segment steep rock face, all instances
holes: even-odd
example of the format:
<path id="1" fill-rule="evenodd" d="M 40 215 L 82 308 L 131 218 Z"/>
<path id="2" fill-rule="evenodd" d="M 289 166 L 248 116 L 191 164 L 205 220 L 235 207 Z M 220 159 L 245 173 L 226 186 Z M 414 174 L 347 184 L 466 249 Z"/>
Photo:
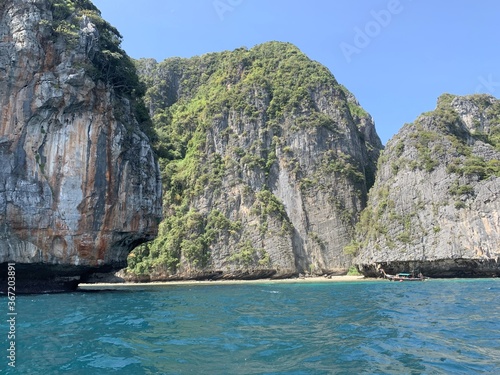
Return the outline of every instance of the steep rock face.
<path id="1" fill-rule="evenodd" d="M 375 185 L 370 192 L 368 208 L 363 212 L 357 229 L 358 241 L 348 247 L 353 251 L 358 250 L 360 255 L 354 260 L 363 273 L 373 276 L 378 274 L 378 268 L 383 267 L 387 273 L 417 270 L 429 276 L 447 277 L 500 275 L 500 101 L 488 95 L 478 95 L 459 97 L 446 94 L 439 98 L 436 110 L 422 115 L 413 123 L 405 125 L 397 135 L 389 141 L 380 159 Z"/>
<path id="2" fill-rule="evenodd" d="M 71 2 L 40 0 L 6 0 L 0 8 L 0 198 L 0 263 L 16 262 L 18 270 L 18 281 L 26 277 L 29 288 L 44 290 L 59 288 L 57 278 L 79 276 L 93 269 L 110 269 L 124 266 L 128 253 L 139 244 L 155 237 L 161 214 L 161 189 L 158 166 L 146 135 L 140 130 L 134 108 L 135 98 L 115 88 L 116 82 L 96 77 L 96 65 L 93 59 L 101 53 L 102 34 L 114 30 L 100 18 L 97 10 L 87 1 L 85 15 Z"/>
<path id="3" fill-rule="evenodd" d="M 239 277 L 246 278 L 274 276 L 279 277 L 303 273 L 346 273 L 352 258 L 344 254 L 343 247 L 352 239 L 354 222 L 365 205 L 367 192 L 374 179 L 375 163 L 382 145 L 375 131 L 371 117 L 361 109 L 352 95 L 338 83 L 326 68 L 310 60 L 295 47 L 285 43 L 271 42 L 249 49 L 242 48 L 231 52 L 215 53 L 189 59 L 169 59 L 159 64 L 152 60 L 140 60 L 139 71 L 148 87 L 147 102 L 160 138 L 159 146 L 165 191 L 164 200 L 165 221 L 160 225 L 160 234 L 154 243 L 136 250 L 129 258 L 129 271 L 145 278 L 158 279 L 173 277 Z"/>

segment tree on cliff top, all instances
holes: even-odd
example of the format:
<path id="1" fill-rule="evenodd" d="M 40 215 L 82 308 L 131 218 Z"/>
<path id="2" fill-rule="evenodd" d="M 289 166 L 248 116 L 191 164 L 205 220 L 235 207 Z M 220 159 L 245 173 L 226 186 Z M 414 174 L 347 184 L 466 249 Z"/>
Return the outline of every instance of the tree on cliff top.
<path id="1" fill-rule="evenodd" d="M 136 73 L 135 67 L 133 62 L 121 47 L 122 37 L 118 30 L 102 18 L 99 10 L 88 0 L 50 0 L 51 8 L 53 16 L 53 28 L 56 35 L 64 37 L 70 46 L 78 36 L 78 32 L 80 21 L 87 16 L 99 31 L 99 39 L 95 54 L 91 56 L 91 60 L 95 67 L 94 74 L 94 78 L 100 79 L 108 83 L 121 94 L 128 96 L 139 97 L 143 96 L 145 92 L 144 86 L 140 82 Z"/>
<path id="2" fill-rule="evenodd" d="M 135 115 L 143 131 L 154 141 L 156 134 L 153 129 L 148 113 L 144 105 L 143 99 L 145 92 L 145 86 L 139 81 L 134 62 L 121 47 L 122 37 L 118 30 L 102 18 L 99 9 L 88 0 L 49 0 L 53 18 L 51 27 L 55 38 L 61 38 L 65 41 L 68 48 L 70 48 L 78 43 L 81 22 L 85 17 L 97 28 L 99 37 L 97 41 L 96 48 L 89 53 L 90 64 L 86 68 L 88 74 L 96 81 L 101 81 L 112 87 L 118 95 L 131 99 L 135 104 Z"/>

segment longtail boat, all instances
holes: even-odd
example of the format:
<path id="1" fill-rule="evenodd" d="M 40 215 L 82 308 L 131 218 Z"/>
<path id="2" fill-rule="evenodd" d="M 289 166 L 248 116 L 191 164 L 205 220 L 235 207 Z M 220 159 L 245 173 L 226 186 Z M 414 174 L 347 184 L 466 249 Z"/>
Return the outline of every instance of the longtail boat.
<path id="1" fill-rule="evenodd" d="M 402 272 L 394 275 L 388 274 L 386 273 L 384 269 L 380 269 L 380 272 L 383 274 L 384 278 L 390 281 L 424 281 L 429 279 L 430 278 L 423 276 L 421 272 L 417 275 L 413 274 L 415 273 L 410 273 Z"/>

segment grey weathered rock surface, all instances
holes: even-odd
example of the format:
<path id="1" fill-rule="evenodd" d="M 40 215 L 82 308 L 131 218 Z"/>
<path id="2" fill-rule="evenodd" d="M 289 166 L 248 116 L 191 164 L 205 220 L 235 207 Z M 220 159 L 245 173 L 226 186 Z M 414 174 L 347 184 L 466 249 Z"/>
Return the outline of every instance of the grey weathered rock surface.
<path id="1" fill-rule="evenodd" d="M 150 247 L 135 254 L 143 262 L 135 268 L 150 279 L 191 278 L 210 276 L 236 278 L 281 277 L 307 273 L 346 273 L 351 263 L 351 256 L 344 253 L 343 248 L 351 239 L 356 218 L 365 205 L 367 192 L 374 179 L 376 160 L 382 146 L 370 116 L 360 108 L 353 96 L 337 82 L 326 68 L 310 60 L 295 47 L 286 43 L 270 42 L 248 50 L 244 48 L 231 52 L 215 53 L 189 59 L 170 59 L 160 63 L 150 60 L 141 60 L 139 70 L 148 86 L 149 107 L 160 131 L 170 132 L 170 138 L 179 139 L 186 137 L 179 129 L 184 129 L 191 140 L 162 159 L 164 170 L 166 219 L 160 226 L 160 236 Z"/>
<path id="2" fill-rule="evenodd" d="M 442 95 L 435 111 L 423 114 L 414 123 L 405 125 L 394 138 L 390 140 L 381 156 L 375 184 L 369 195 L 369 203 L 358 225 L 358 241 L 351 249 L 360 248 L 355 262 L 364 274 L 373 276 L 378 274 L 377 267 L 383 267 L 387 273 L 417 270 L 429 276 L 446 277 L 500 275 L 500 137 L 500 101 L 488 95 L 477 95 L 461 97 Z"/>
<path id="3" fill-rule="evenodd" d="M 106 82 L 92 78 L 87 68 L 98 48 L 99 30 L 89 17 L 82 17 L 75 29 L 76 43 L 72 46 L 52 29 L 53 16 L 49 0 L 6 0 L 0 8 L 0 263 L 15 262 L 18 266 L 18 280 L 27 274 L 31 279 L 45 279 L 38 283 L 40 290 L 51 289 L 56 282 L 46 280 L 63 276 L 74 279 L 91 270 L 124 267 L 129 252 L 138 244 L 155 237 L 161 214 L 161 187 L 158 167 L 147 137 L 140 129 L 134 113 L 132 100 L 120 95 Z"/>
<path id="4" fill-rule="evenodd" d="M 137 64 L 148 87 L 148 106 L 157 126 L 163 178 L 167 189 L 163 199 L 164 221 L 158 226 L 162 216 L 160 173 L 137 104 L 138 92 L 127 87 L 136 75 L 123 64 L 113 71 L 109 61 L 126 61 L 111 45 L 119 38 L 87 0 L 77 2 L 88 12 L 74 12 L 74 2 L 59 1 L 57 18 L 50 0 L 0 0 L 0 265 L 15 261 L 19 279 L 29 291 L 61 290 L 76 285 L 81 276 L 122 268 L 131 249 L 149 240 L 156 239 L 132 253 L 128 271 L 119 275 L 146 280 L 189 278 L 242 278 L 283 277 L 301 274 L 345 273 L 353 261 L 365 275 L 376 276 L 381 266 L 389 273 L 415 269 L 429 276 L 500 276 L 500 101 L 490 96 L 440 96 L 436 110 L 420 116 L 413 124 L 406 124 L 387 146 L 376 165 L 382 147 L 371 118 L 323 66 L 310 60 L 291 44 L 273 42 L 254 47 L 184 59 L 142 60 Z"/>

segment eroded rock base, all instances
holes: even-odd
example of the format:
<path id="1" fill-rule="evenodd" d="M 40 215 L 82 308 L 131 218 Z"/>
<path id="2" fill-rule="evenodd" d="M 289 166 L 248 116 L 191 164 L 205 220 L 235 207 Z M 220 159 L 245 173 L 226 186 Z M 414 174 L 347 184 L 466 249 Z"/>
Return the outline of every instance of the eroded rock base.
<path id="1" fill-rule="evenodd" d="M 500 277 L 500 263 L 499 259 L 487 259 L 483 260 L 475 259 L 445 259 L 433 261 L 405 261 L 381 262 L 368 265 L 358 265 L 359 270 L 365 277 L 381 277 L 380 269 L 384 269 L 387 274 L 395 274 L 401 272 L 420 272 L 425 276 L 433 278 L 472 278 L 495 277 Z"/>
<path id="2" fill-rule="evenodd" d="M 0 266 L 0 294 L 8 294 L 9 290 L 11 295 L 26 294 L 49 293 L 58 293 L 75 291 L 78 287 L 79 283 L 86 281 L 90 275 L 96 272 L 111 272 L 114 270 L 109 267 L 95 268 L 70 266 L 66 267 L 60 265 L 34 264 L 14 264 L 13 269 L 11 267 L 9 273 L 8 263 L 2 263 Z"/>

